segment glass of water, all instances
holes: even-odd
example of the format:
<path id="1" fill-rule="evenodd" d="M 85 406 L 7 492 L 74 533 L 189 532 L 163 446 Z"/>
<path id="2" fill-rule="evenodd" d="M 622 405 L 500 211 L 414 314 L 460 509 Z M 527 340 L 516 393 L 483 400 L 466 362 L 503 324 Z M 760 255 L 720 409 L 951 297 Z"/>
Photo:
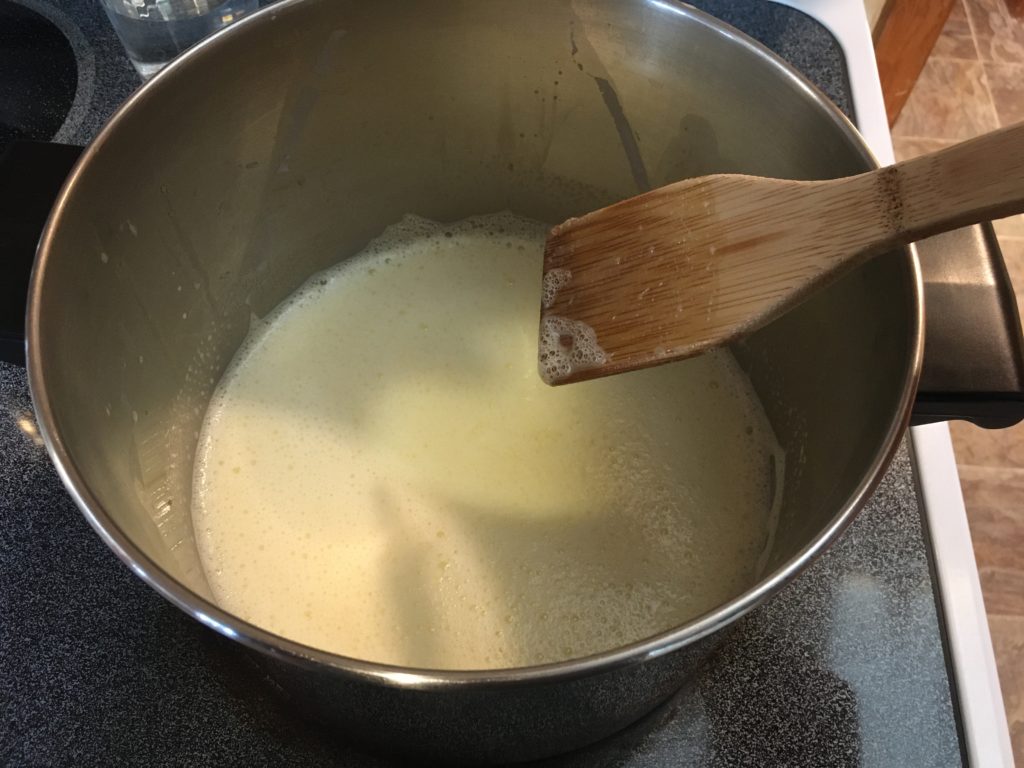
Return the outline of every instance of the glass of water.
<path id="1" fill-rule="evenodd" d="M 147 80 L 178 54 L 203 38 L 259 8 L 260 0 L 100 0 L 132 63 L 143 78 Z"/>

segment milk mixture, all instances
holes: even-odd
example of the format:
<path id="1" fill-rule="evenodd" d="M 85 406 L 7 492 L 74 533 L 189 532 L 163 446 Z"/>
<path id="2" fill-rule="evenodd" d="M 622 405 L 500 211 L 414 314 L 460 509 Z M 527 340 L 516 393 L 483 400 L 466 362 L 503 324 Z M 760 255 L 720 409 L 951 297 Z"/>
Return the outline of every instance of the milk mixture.
<path id="1" fill-rule="evenodd" d="M 219 605 L 248 621 L 300 643 L 366 660 L 427 668 L 478 669 L 529 665 L 578 657 L 641 639 L 695 617 L 750 586 L 770 535 L 782 455 L 749 383 L 729 354 L 722 352 L 648 370 L 553 389 L 538 376 L 538 325 L 544 226 L 502 213 L 445 226 L 410 217 L 389 229 L 359 256 L 315 277 L 254 329 L 220 384 L 206 416 L 196 460 L 193 515 L 202 561 Z"/>

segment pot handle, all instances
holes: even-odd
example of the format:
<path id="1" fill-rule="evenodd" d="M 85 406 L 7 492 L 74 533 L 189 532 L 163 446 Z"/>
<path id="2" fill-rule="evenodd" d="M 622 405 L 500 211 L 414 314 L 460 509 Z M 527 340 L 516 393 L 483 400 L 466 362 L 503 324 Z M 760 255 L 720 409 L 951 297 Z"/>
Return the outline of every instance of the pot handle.
<path id="1" fill-rule="evenodd" d="M 924 361 L 911 421 L 912 425 L 960 419 L 985 428 L 1006 428 L 1024 420 L 1024 344 L 1016 298 L 992 225 L 985 223 L 940 235 L 917 243 L 924 286 L 925 326 Z"/>
<path id="2" fill-rule="evenodd" d="M 21 365 L 25 363 L 24 326 L 27 290 L 36 248 L 51 208 L 69 172 L 82 152 L 82 147 L 42 142 L 14 141 L 0 153 L 0 266 L 0 361 Z"/>

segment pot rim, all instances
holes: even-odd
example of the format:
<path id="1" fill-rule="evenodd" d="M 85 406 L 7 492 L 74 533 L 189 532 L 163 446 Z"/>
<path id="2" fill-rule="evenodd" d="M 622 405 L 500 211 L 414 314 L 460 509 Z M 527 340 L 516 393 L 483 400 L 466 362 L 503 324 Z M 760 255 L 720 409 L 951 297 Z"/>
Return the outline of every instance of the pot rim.
<path id="1" fill-rule="evenodd" d="M 602 673 L 674 652 L 720 630 L 770 598 L 828 548 L 853 519 L 876 488 L 895 453 L 909 421 L 923 356 L 923 288 L 919 263 L 913 247 L 904 249 L 912 283 L 909 330 L 911 355 L 898 404 L 885 435 L 859 485 L 829 523 L 798 553 L 734 599 L 680 626 L 630 644 L 581 658 L 529 667 L 471 671 L 423 669 L 371 662 L 324 651 L 284 638 L 234 616 L 179 582 L 137 547 L 96 499 L 63 441 L 51 405 L 40 349 L 45 346 L 41 329 L 44 285 L 55 234 L 77 181 L 134 105 L 156 96 L 163 82 L 190 65 L 225 35 L 237 35 L 250 26 L 269 24 L 311 0 L 279 0 L 196 44 L 174 60 L 121 104 L 83 153 L 66 180 L 51 211 L 38 246 L 30 283 L 26 323 L 26 353 L 29 384 L 39 428 L 49 455 L 63 483 L 85 518 L 111 550 L 154 590 L 196 620 L 251 649 L 300 666 L 373 681 L 382 685 L 421 690 L 441 690 L 468 685 L 486 688 L 561 681 Z M 707 13 L 673 0 L 656 0 L 658 8 L 683 16 L 746 49 L 801 91 L 826 114 L 872 168 L 879 165 L 853 124 L 820 90 L 784 60 L 753 39 Z"/>

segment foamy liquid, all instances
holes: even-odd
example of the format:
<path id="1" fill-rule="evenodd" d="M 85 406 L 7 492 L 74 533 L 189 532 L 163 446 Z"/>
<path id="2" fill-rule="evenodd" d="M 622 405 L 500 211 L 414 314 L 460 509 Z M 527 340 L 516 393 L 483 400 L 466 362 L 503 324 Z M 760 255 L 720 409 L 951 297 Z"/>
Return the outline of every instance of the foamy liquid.
<path id="1" fill-rule="evenodd" d="M 583 656 L 644 638 L 687 621 L 748 588 L 769 535 L 781 453 L 749 383 L 728 353 L 714 353 L 659 368 L 552 389 L 541 381 L 536 362 L 544 226 L 501 213 L 445 226 L 410 217 L 389 229 L 359 256 L 315 277 L 253 330 L 218 387 L 205 419 L 196 459 L 192 516 L 204 566 L 219 605 L 248 621 L 304 644 L 362 659 L 416 667 L 474 669 L 531 665 Z"/>

